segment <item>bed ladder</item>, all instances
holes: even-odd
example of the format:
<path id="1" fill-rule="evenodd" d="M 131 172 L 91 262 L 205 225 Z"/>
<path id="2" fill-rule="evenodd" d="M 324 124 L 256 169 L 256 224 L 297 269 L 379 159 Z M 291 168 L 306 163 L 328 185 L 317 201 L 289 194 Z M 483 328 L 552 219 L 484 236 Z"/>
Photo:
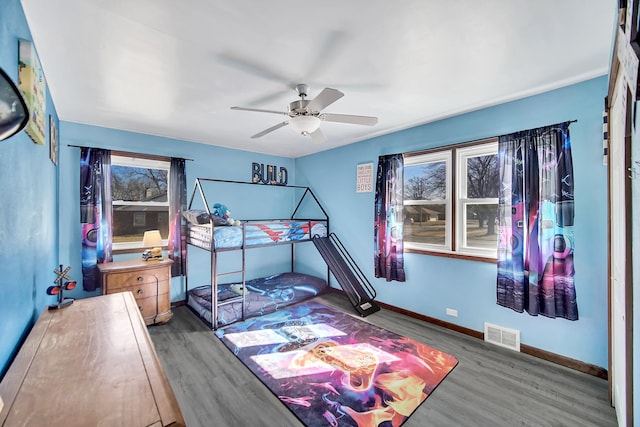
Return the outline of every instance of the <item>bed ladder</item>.
<path id="1" fill-rule="evenodd" d="M 347 251 L 342 243 L 334 233 L 330 233 L 328 237 L 313 236 L 312 240 L 334 276 L 346 294 L 351 303 L 357 312 L 363 317 L 367 316 L 380 310 L 379 306 L 374 300 L 376 296 L 375 290 L 366 278 Z"/>

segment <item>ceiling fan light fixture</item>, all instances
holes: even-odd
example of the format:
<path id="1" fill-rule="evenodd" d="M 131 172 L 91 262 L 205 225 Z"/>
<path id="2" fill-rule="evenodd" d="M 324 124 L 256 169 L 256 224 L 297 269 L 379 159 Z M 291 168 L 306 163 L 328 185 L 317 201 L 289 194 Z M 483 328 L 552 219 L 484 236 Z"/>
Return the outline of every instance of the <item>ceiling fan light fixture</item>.
<path id="1" fill-rule="evenodd" d="M 300 83 L 296 88 L 300 99 L 289 104 L 286 112 L 264 109 L 241 107 L 230 107 L 235 110 L 241 110 L 265 113 L 283 114 L 288 116 L 288 120 L 266 129 L 250 137 L 253 138 L 259 138 L 285 126 L 289 125 L 294 131 L 304 136 L 312 136 L 313 142 L 318 142 L 326 140 L 322 132 L 319 128 L 322 121 L 372 126 L 378 123 L 377 117 L 342 114 L 320 113 L 323 109 L 332 104 L 344 96 L 339 90 L 330 88 L 324 88 L 315 98 L 310 101 L 306 99 L 308 86 Z"/>
<path id="2" fill-rule="evenodd" d="M 321 121 L 318 117 L 314 116 L 306 115 L 299 115 L 292 117 L 289 121 L 289 126 L 297 132 L 301 134 L 306 135 L 310 134 L 314 132 L 319 128 Z"/>

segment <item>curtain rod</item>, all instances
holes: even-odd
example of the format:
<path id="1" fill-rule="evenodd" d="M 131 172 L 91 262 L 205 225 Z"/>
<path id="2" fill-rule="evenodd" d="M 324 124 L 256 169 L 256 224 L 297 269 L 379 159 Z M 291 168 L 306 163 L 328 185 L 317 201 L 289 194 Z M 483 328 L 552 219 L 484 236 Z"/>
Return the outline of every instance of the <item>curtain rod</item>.
<path id="1" fill-rule="evenodd" d="M 531 131 L 536 129 L 554 126 L 559 125 L 564 123 L 568 123 L 569 124 L 574 123 L 578 121 L 577 119 L 572 119 L 574 120 L 562 121 L 564 122 L 559 122 L 549 125 L 545 125 L 518 131 L 512 132 L 503 135 L 509 135 L 515 133 Z M 495 136 L 495 138 L 499 138 L 499 136 Z"/>
<path id="2" fill-rule="evenodd" d="M 434 151 L 439 151 L 447 147 L 451 147 L 453 146 L 462 148 L 466 146 L 482 144 L 481 143 L 488 140 L 500 138 L 500 135 L 497 135 L 470 141 L 439 146 L 431 148 L 424 149 L 401 153 L 406 157 L 411 157 L 419 155 L 428 153 Z M 556 123 L 556 124 L 565 123 L 574 123 L 578 121 L 577 119 L 573 119 L 568 121 Z M 536 128 L 532 128 L 527 130 L 537 129 Z M 552 125 L 546 125 L 549 126 L 554 126 Z M 521 131 L 515 131 L 518 132 L 523 132 Z"/>
<path id="3" fill-rule="evenodd" d="M 120 150 L 110 150 L 112 151 L 116 151 L 124 153 L 130 153 L 133 155 L 144 155 L 158 157 L 174 157 L 172 156 L 161 155 L 146 153 L 138 153 L 128 152 Z M 94 148 L 96 147 L 81 146 L 69 144 L 67 144 L 68 147 L 79 148 Z M 177 157 L 187 161 L 193 161 L 195 160 L 189 158 Z"/>

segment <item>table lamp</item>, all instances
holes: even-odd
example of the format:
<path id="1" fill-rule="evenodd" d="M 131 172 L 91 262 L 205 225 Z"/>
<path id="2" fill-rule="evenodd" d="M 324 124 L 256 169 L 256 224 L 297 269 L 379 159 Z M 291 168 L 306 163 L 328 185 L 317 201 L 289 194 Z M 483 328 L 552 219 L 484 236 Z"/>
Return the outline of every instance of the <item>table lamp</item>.
<path id="1" fill-rule="evenodd" d="M 162 239 L 159 230 L 151 230 L 145 232 L 143 237 L 143 241 L 142 245 L 145 249 L 141 257 L 146 260 L 153 259 L 163 259 L 162 250 Z"/>

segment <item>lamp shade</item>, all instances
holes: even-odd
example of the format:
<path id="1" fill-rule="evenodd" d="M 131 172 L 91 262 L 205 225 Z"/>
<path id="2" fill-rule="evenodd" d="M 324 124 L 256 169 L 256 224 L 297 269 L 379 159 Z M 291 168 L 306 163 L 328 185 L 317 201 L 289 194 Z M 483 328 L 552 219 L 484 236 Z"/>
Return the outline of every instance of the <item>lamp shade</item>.
<path id="1" fill-rule="evenodd" d="M 151 230 L 144 233 L 142 246 L 145 248 L 161 247 L 163 243 L 159 230 Z"/>
<path id="2" fill-rule="evenodd" d="M 320 125 L 321 120 L 316 116 L 304 115 L 293 116 L 289 121 L 289 124 L 293 129 L 299 133 L 304 134 L 308 134 L 312 133 L 318 129 Z"/>

